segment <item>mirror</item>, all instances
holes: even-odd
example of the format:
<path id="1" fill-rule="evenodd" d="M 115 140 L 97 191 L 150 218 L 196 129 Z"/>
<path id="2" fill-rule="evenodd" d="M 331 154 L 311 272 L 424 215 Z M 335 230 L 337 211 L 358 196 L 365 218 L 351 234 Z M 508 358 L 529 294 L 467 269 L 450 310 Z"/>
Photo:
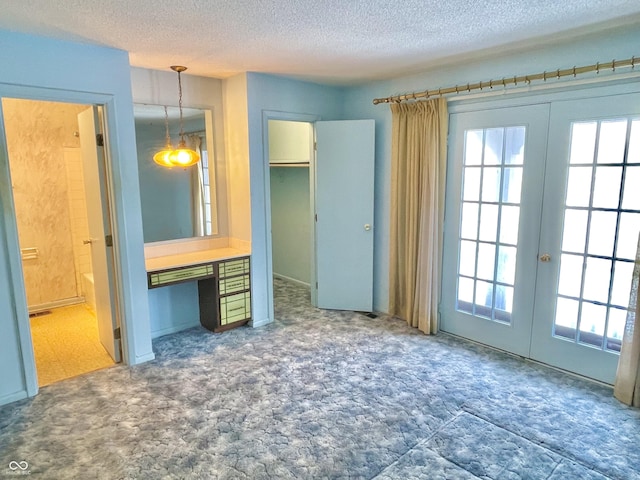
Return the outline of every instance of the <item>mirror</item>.
<path id="1" fill-rule="evenodd" d="M 189 238 L 217 234 L 217 225 L 215 167 L 215 156 L 213 138 L 213 118 L 211 110 L 183 108 L 183 120 L 185 137 L 188 147 L 200 152 L 201 160 L 196 164 L 184 169 L 177 167 L 169 168 L 158 165 L 153 160 L 153 155 L 166 146 L 165 111 L 163 105 L 135 104 L 134 108 L 144 242 L 148 243 Z M 180 140 L 179 108 L 168 106 L 167 111 L 171 143 L 175 147 Z"/>

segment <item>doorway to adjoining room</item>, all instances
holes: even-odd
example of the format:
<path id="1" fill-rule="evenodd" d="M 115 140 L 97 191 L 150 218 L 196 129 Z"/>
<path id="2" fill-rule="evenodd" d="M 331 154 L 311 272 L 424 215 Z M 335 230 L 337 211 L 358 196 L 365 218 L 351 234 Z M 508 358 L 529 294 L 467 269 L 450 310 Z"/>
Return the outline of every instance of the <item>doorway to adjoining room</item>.
<path id="1" fill-rule="evenodd" d="M 97 314 L 101 307 L 97 305 L 92 252 L 101 239 L 92 238 L 88 217 L 103 223 L 101 206 L 92 209 L 86 191 L 100 190 L 101 186 L 90 180 L 85 170 L 79 123 L 79 115 L 86 111 L 93 118 L 94 107 L 88 105 L 43 101 L 3 98 L 2 103 L 13 196 L 22 263 L 22 270 L 30 321 L 30 328 L 39 386 L 44 386 L 92 371 L 114 365 L 116 361 L 101 342 Z M 112 322 L 109 312 L 105 321 Z"/>

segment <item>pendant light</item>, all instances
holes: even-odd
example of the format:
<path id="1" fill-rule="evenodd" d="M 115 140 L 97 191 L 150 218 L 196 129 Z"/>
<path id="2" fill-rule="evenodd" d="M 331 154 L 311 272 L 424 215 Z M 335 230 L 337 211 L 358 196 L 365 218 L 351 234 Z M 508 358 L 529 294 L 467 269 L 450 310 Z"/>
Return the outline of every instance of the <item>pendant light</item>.
<path id="1" fill-rule="evenodd" d="M 170 140 L 169 127 L 167 106 L 164 106 L 165 121 L 166 137 L 166 144 L 164 149 L 158 152 L 153 156 L 153 160 L 158 164 L 165 167 L 171 168 L 173 165 L 169 160 L 169 154 L 173 151 L 173 147 Z"/>
<path id="2" fill-rule="evenodd" d="M 182 100 L 182 96 L 181 73 L 185 71 L 188 67 L 180 66 L 171 66 L 170 68 L 178 74 L 179 100 L 179 106 L 180 140 L 176 149 L 173 149 L 170 141 L 168 125 L 168 114 L 165 106 L 166 143 L 166 147 L 162 150 L 154 155 L 154 161 L 160 165 L 170 168 L 176 166 L 185 168 L 195 164 L 200 160 L 199 154 L 193 150 L 188 148 L 184 139 Z"/>

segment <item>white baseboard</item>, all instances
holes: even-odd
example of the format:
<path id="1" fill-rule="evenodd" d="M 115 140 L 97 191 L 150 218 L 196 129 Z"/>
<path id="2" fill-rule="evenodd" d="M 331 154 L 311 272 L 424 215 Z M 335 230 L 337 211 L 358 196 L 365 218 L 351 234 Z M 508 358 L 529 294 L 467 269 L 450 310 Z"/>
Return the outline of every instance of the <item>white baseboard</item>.
<path id="1" fill-rule="evenodd" d="M 155 354 L 152 352 L 145 355 L 140 356 L 136 356 L 135 363 L 134 365 L 142 364 L 155 359 Z"/>
<path id="2" fill-rule="evenodd" d="M 272 320 L 268 318 L 263 318 L 265 319 L 258 320 L 252 319 L 250 323 L 251 327 L 256 328 L 273 323 L 273 320 Z"/>
<path id="3" fill-rule="evenodd" d="M 5 405 L 28 397 L 27 391 L 25 390 L 20 390 L 20 391 L 12 393 L 13 394 L 5 395 L 0 397 L 0 405 Z"/>
<path id="4" fill-rule="evenodd" d="M 46 303 L 35 305 L 29 306 L 28 309 L 29 313 L 32 313 L 71 305 L 80 304 L 85 302 L 85 297 L 81 296 L 78 296 Z"/>
<path id="5" fill-rule="evenodd" d="M 151 332 L 151 338 L 154 339 L 166 335 L 179 332 L 180 331 L 195 327 L 200 325 L 199 320 L 194 322 L 187 322 L 175 325 Z"/>
<path id="6" fill-rule="evenodd" d="M 276 279 L 277 278 L 304 286 L 308 288 L 310 287 L 310 284 L 290 277 L 276 273 L 274 271 L 273 275 Z"/>

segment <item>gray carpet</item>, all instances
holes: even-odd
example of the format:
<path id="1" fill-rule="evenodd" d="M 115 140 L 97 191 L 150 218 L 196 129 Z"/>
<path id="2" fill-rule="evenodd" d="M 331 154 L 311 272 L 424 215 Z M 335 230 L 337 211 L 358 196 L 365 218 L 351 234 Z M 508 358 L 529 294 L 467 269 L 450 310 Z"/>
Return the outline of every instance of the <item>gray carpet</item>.
<path id="1" fill-rule="evenodd" d="M 8 468 L 10 462 L 27 462 L 32 477 L 52 479 L 319 479 L 323 478 L 392 479 L 640 479 L 640 412 L 616 402 L 610 389 L 445 335 L 425 336 L 398 320 L 383 317 L 374 319 L 355 313 L 315 310 L 308 304 L 305 288 L 277 281 L 276 323 L 259 329 L 242 328 L 215 335 L 199 327 L 155 340 L 156 361 L 133 368 L 118 366 L 43 388 L 38 396 L 0 408 L 0 477 L 14 478 L 19 471 Z"/>

